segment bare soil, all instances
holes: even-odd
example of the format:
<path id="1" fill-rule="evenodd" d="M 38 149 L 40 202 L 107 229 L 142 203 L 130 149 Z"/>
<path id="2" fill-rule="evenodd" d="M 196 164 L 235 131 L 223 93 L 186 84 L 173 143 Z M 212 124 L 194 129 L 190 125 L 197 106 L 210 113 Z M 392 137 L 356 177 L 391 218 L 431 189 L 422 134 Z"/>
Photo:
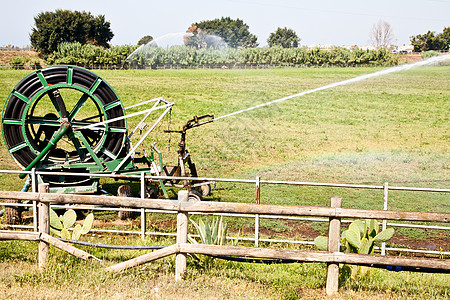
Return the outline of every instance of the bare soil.
<path id="1" fill-rule="evenodd" d="M 399 59 L 399 63 L 414 63 L 422 60 L 422 58 L 421 54 L 408 54 L 404 55 L 401 55 Z"/>
<path id="2" fill-rule="evenodd" d="M 35 51 L 11 51 L 4 50 L 0 51 L 0 65 L 5 65 L 9 64 L 12 60 L 13 57 L 17 56 L 21 56 L 29 58 L 30 60 L 34 58 L 39 58 L 37 52 Z M 41 59 L 40 58 L 41 64 L 43 66 L 45 62 Z"/>

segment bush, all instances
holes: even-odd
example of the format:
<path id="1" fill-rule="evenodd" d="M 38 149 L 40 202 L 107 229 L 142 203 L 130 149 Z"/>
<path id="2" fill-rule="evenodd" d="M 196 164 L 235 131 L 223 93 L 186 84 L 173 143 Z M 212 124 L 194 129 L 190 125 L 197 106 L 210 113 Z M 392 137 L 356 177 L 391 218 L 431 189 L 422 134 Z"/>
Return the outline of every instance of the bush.
<path id="1" fill-rule="evenodd" d="M 10 64 L 14 69 L 23 69 L 25 64 L 29 62 L 29 58 L 28 58 L 24 56 L 14 56 L 11 61 Z"/>
<path id="2" fill-rule="evenodd" d="M 54 52 L 47 60 L 47 63 L 52 64 L 61 64 L 84 65 L 84 66 L 97 64 L 106 65 L 122 65 L 127 57 L 138 47 L 126 45 L 124 46 L 116 46 L 106 49 L 105 48 L 88 44 L 84 45 L 75 41 L 74 43 L 62 43 L 58 46 L 58 50 Z"/>
<path id="3" fill-rule="evenodd" d="M 229 48 L 222 49 L 206 48 L 199 49 L 187 46 L 175 46 L 168 48 L 163 48 L 147 46 L 139 48 L 130 45 L 112 47 L 108 49 L 91 45 L 83 45 L 77 43 L 63 43 L 58 46 L 58 50 L 54 52 L 46 61 L 50 64 L 99 65 L 122 65 L 126 63 L 133 67 L 141 68 L 148 67 L 154 67 L 158 65 L 178 65 L 184 67 L 191 67 L 209 65 L 219 66 L 224 65 L 279 65 L 302 66 L 341 66 L 370 65 L 393 65 L 398 63 L 398 57 L 383 49 L 377 50 L 365 50 L 357 49 L 353 51 L 340 47 L 336 47 L 330 50 L 299 48 L 268 47 L 264 48 L 245 48 L 241 49 Z M 132 54 L 130 60 L 124 61 Z M 137 49 L 139 50 L 133 53 Z"/>
<path id="4" fill-rule="evenodd" d="M 436 56 L 440 56 L 440 53 L 436 51 L 432 51 L 432 50 L 430 51 L 422 52 L 421 57 L 422 55 L 423 60 L 424 59 Z"/>

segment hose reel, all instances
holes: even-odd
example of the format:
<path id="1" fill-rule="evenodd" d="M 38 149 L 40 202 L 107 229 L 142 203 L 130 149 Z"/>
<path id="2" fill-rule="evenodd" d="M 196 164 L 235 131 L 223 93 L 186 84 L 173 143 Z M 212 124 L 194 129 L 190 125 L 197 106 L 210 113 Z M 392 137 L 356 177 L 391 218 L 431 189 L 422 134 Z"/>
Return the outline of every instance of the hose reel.
<path id="1" fill-rule="evenodd" d="M 119 118 L 125 115 L 123 105 L 117 94 L 107 82 L 95 74 L 85 69 L 74 66 L 53 66 L 32 73 L 20 81 L 10 93 L 3 109 L 2 122 L 2 132 L 5 143 L 11 156 L 24 170 L 29 170 L 35 166 L 52 170 L 76 169 L 80 172 L 100 171 L 100 162 L 104 163 L 116 159 L 122 155 L 126 141 L 127 132 L 125 119 Z M 80 177 L 68 179 L 63 184 L 77 183 L 88 179 Z M 48 177 L 49 181 L 62 181 L 56 178 Z M 104 122 L 115 118 L 119 119 L 112 122 Z M 101 123 L 89 128 L 84 128 L 89 125 Z"/>

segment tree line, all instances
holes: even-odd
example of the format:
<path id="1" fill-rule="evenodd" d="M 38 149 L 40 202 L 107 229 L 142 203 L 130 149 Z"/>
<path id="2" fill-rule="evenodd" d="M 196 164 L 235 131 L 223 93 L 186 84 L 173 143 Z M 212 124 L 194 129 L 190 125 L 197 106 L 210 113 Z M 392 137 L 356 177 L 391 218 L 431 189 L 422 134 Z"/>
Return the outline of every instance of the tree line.
<path id="1" fill-rule="evenodd" d="M 130 63 L 137 67 L 173 64 L 188 66 L 215 65 L 309 65 L 320 66 L 325 65 L 350 66 L 359 64 L 380 65 L 389 65 L 396 64 L 398 59 L 383 49 L 375 50 L 349 50 L 337 47 L 330 50 L 314 49 L 308 49 L 300 46 L 300 39 L 294 30 L 287 28 L 279 28 L 270 35 L 267 41 L 269 47 L 259 48 L 257 41 L 257 37 L 249 31 L 249 26 L 240 19 L 232 19 L 227 17 L 193 23 L 187 30 L 191 37 L 185 40 L 185 47 L 173 47 L 166 49 L 156 48 L 147 53 L 137 54 L 135 59 Z M 30 35 L 31 44 L 49 64 L 106 65 L 127 65 L 126 59 L 138 46 L 131 45 L 119 46 L 112 46 L 108 44 L 114 35 L 110 28 L 110 23 L 106 20 L 104 15 L 94 16 L 91 13 L 58 9 L 53 12 L 42 12 L 34 18 L 35 24 Z M 439 50 L 448 50 L 450 39 L 450 27 L 446 27 L 442 33 L 436 34 L 432 32 L 422 35 L 411 37 L 411 41 L 416 51 Z M 222 38 L 228 46 L 226 49 L 216 49 L 208 42 L 207 35 L 215 35 Z M 144 45 L 154 39 L 148 35 L 139 40 L 138 45 Z"/>

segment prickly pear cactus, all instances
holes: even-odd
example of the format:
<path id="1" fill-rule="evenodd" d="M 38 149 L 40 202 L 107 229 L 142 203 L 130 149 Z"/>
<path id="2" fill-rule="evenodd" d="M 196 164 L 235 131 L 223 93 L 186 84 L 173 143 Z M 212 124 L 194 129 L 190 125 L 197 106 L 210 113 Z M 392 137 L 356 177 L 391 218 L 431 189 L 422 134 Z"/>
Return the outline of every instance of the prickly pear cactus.
<path id="1" fill-rule="evenodd" d="M 69 239 L 78 240 L 83 234 L 87 234 L 91 229 L 93 224 L 94 218 L 93 213 L 88 214 L 82 225 L 78 224 L 71 230 L 68 230 L 76 223 L 77 216 L 74 210 L 70 209 L 65 212 L 64 215 L 58 216 L 54 210 L 50 208 L 50 231 L 64 239 Z"/>
<path id="2" fill-rule="evenodd" d="M 343 232 L 341 236 L 340 251 L 347 253 L 373 254 L 374 252 L 375 243 L 380 243 L 385 242 L 391 239 L 395 232 L 393 228 L 389 228 L 380 232 L 379 223 L 374 219 L 366 219 L 365 221 L 357 220 L 351 223 L 348 229 Z M 328 238 L 324 236 L 319 236 L 313 241 L 318 249 L 324 251 L 328 251 Z M 367 268 L 360 266 L 350 266 L 353 279 L 358 275 L 363 276 L 367 273 Z"/>

